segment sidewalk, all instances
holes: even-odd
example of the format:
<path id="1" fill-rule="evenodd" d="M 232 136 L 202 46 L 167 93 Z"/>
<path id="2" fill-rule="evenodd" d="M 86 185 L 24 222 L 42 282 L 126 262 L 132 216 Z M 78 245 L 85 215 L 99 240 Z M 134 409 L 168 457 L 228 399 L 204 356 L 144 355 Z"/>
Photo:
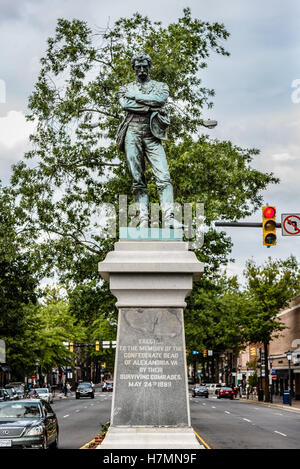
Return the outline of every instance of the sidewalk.
<path id="1" fill-rule="evenodd" d="M 296 400 L 298 401 L 292 400 L 292 405 L 287 404 L 283 404 L 282 399 L 278 398 L 276 398 L 276 402 L 273 396 L 273 401 L 272 403 L 268 402 L 258 401 L 257 397 L 248 399 L 244 396 L 238 400 L 242 402 L 264 405 L 266 406 L 280 408 L 288 410 L 293 410 L 300 411 L 300 400 Z"/>

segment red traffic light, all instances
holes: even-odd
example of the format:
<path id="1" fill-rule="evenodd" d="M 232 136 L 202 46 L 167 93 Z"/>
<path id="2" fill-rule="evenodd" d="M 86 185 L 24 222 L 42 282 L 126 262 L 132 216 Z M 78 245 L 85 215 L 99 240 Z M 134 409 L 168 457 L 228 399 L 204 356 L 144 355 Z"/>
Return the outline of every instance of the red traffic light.
<path id="1" fill-rule="evenodd" d="M 275 216 L 276 212 L 275 208 L 273 207 L 266 207 L 263 212 L 264 217 L 269 218 L 273 218 Z"/>

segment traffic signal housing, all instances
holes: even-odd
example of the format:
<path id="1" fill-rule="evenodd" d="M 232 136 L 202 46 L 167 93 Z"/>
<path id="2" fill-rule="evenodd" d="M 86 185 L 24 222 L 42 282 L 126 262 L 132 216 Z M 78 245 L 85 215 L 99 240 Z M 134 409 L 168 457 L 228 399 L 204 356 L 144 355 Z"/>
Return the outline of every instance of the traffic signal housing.
<path id="1" fill-rule="evenodd" d="M 74 350 L 74 343 L 70 342 L 69 346 L 70 352 L 72 352 L 73 354 Z"/>
<path id="2" fill-rule="evenodd" d="M 207 350 L 203 350 L 203 357 L 207 357 Z"/>
<path id="3" fill-rule="evenodd" d="M 99 341 L 96 341 L 95 344 L 95 349 L 96 351 L 100 351 L 100 345 Z"/>
<path id="4" fill-rule="evenodd" d="M 276 245 L 277 236 L 276 235 L 276 208 L 273 206 L 263 206 L 262 209 L 262 217 L 263 239 L 263 245 L 268 247 Z"/>

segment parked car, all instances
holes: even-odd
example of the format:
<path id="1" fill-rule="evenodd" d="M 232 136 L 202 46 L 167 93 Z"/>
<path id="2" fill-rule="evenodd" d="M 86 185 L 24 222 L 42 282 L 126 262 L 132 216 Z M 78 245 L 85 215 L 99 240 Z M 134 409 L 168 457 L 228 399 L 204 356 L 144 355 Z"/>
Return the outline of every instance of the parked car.
<path id="1" fill-rule="evenodd" d="M 16 449 L 29 448 L 44 449 L 58 447 L 58 441 L 59 429 L 56 415 L 51 407 L 46 401 L 39 400 L 22 399 L 24 400 L 0 402 L 0 448 L 5 447 Z"/>
<path id="2" fill-rule="evenodd" d="M 105 382 L 102 387 L 102 392 L 112 392 L 113 390 L 113 382 Z"/>
<path id="3" fill-rule="evenodd" d="M 6 390 L 9 396 L 10 401 L 11 400 L 15 400 L 19 399 L 19 397 L 17 393 L 13 387 L 9 388 L 6 389 Z"/>
<path id="4" fill-rule="evenodd" d="M 25 386 L 23 383 L 19 382 L 11 382 L 5 386 L 6 389 L 13 388 L 17 394 L 19 399 L 21 399 L 25 397 Z"/>
<path id="5" fill-rule="evenodd" d="M 218 383 L 205 383 L 205 386 L 208 388 L 209 394 L 217 394 L 217 390 L 222 387 L 222 385 Z"/>
<path id="6" fill-rule="evenodd" d="M 9 394 L 8 393 L 6 389 L 0 389 L 0 401 L 5 401 L 10 400 Z"/>
<path id="7" fill-rule="evenodd" d="M 233 400 L 234 396 L 235 393 L 233 389 L 229 387 L 222 387 L 218 389 L 217 394 L 217 398 L 219 399 L 224 398 L 228 398 L 232 400 Z"/>
<path id="8" fill-rule="evenodd" d="M 49 390 L 48 388 L 35 388 L 36 393 L 37 393 L 39 398 L 44 400 L 49 403 L 53 403 L 53 398 L 52 394 Z"/>
<path id="9" fill-rule="evenodd" d="M 192 397 L 203 396 L 206 398 L 210 397 L 209 396 L 208 388 L 205 386 L 198 385 L 200 386 L 196 386 L 193 388 Z"/>
<path id="10" fill-rule="evenodd" d="M 87 397 L 94 398 L 94 391 L 93 387 L 90 382 L 85 382 L 83 383 L 79 383 L 77 387 L 75 395 L 76 395 L 76 399 L 78 399 L 81 397 Z"/>

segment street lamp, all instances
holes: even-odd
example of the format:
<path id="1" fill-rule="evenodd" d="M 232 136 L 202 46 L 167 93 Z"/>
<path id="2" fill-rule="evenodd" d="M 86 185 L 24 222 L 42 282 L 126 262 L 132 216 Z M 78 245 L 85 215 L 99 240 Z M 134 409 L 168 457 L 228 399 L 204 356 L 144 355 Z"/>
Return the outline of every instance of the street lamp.
<path id="1" fill-rule="evenodd" d="M 289 402 L 290 407 L 292 404 L 292 388 L 291 373 L 291 369 L 290 364 L 292 357 L 292 353 L 290 350 L 286 353 L 286 357 L 288 361 L 289 377 L 289 398 L 290 396 Z"/>
<path id="2" fill-rule="evenodd" d="M 272 371 L 273 357 L 271 356 L 269 356 L 269 365 L 270 371 L 271 383 L 268 384 L 271 384 L 270 401 L 272 404 L 273 400 L 273 386 Z"/>

